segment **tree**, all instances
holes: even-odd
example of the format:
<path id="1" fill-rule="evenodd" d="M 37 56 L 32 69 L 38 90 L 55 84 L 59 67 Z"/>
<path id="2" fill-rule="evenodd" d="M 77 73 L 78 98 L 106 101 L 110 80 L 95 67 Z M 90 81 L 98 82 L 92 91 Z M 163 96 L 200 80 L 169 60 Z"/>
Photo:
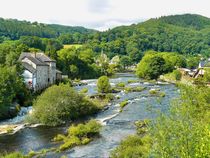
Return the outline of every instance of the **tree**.
<path id="1" fill-rule="evenodd" d="M 193 157 L 197 158 L 204 157 L 208 157 L 210 149 L 209 125 L 209 112 L 208 107 L 209 109 L 210 90 L 205 87 L 200 88 L 193 86 L 194 87 L 186 86 L 181 86 L 181 93 L 180 98 L 172 102 L 172 104 L 169 115 L 160 114 L 160 116 L 151 124 L 150 133 L 152 137 L 154 146 L 153 145 L 152 153 L 153 157 L 164 157 L 162 158 L 171 157 Z"/>
<path id="2" fill-rule="evenodd" d="M 69 120 L 76 119 L 80 117 L 82 117 L 95 113 L 98 109 L 98 107 L 82 95 L 77 93 L 74 89 L 69 86 L 68 84 L 66 85 L 60 84 L 62 85 L 55 85 L 49 88 L 43 93 L 35 100 L 33 105 L 34 109 L 32 114 L 33 115 L 29 116 L 29 121 L 36 123 L 41 123 L 47 125 L 54 126 L 62 124 Z"/>
<path id="3" fill-rule="evenodd" d="M 97 59 L 96 62 L 100 67 L 101 69 L 101 73 L 107 75 L 107 70 L 109 66 L 109 59 L 106 54 L 105 54 L 102 52 Z"/>
<path id="4" fill-rule="evenodd" d="M 138 65 L 137 68 L 136 74 L 140 77 L 142 78 L 149 79 L 156 79 L 162 74 L 168 71 L 167 69 L 166 71 L 166 67 L 164 58 L 156 54 L 149 54 L 145 55 Z"/>
<path id="5" fill-rule="evenodd" d="M 131 65 L 131 61 L 129 57 L 127 56 L 122 56 L 120 59 L 120 63 L 123 67 L 124 71 L 126 68 L 126 67 Z"/>
<path id="6" fill-rule="evenodd" d="M 97 84 L 98 92 L 101 93 L 108 93 L 110 90 L 111 86 L 109 82 L 109 78 L 106 76 L 101 76 L 98 80 Z"/>
<path id="7" fill-rule="evenodd" d="M 24 104 L 24 100 L 25 102 L 29 96 L 26 96 L 27 91 L 25 91 L 25 86 L 23 82 L 23 80 L 20 74 L 22 72 L 17 72 L 17 68 L 14 66 L 11 67 L 3 66 L 0 65 L 0 106 L 0 119 L 4 118 L 8 118 L 11 117 L 9 113 L 9 109 L 12 104 L 13 103 L 15 102 L 20 104 L 22 105 Z"/>

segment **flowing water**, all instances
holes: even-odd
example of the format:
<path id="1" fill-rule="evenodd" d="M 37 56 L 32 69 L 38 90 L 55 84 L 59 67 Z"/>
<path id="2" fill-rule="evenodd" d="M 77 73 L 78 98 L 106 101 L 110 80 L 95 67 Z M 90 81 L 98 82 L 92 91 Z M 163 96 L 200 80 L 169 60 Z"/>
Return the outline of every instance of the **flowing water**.
<path id="1" fill-rule="evenodd" d="M 122 91 L 116 95 L 120 96 L 120 99 L 113 101 L 107 110 L 101 112 L 92 117 L 101 122 L 103 125 L 99 138 L 86 145 L 77 147 L 74 148 L 61 153 L 50 153 L 46 156 L 55 158 L 64 155 L 68 157 L 74 158 L 104 158 L 109 157 L 109 153 L 127 136 L 135 133 L 136 131 L 134 124 L 134 122 L 138 120 L 149 119 L 154 119 L 157 115 L 158 111 L 166 113 L 170 104 L 170 100 L 178 96 L 178 89 L 174 85 L 170 84 L 161 84 L 163 83 L 153 84 L 145 82 L 140 82 L 136 83 L 128 84 L 128 86 L 142 86 L 146 87 L 146 90 L 139 92 L 126 93 Z M 8 135 L 0 136 L 0 152 L 7 151 L 12 151 L 16 150 L 25 152 L 25 153 L 31 150 L 39 150 L 43 148 L 48 148 L 53 147 L 59 145 L 52 142 L 52 138 L 59 133 L 65 133 L 68 126 L 56 127 L 50 127 L 40 126 L 35 128 L 26 128 L 12 135 Z M 110 79 L 111 86 L 113 86 L 120 82 L 127 83 L 128 80 L 135 80 L 137 79 L 134 75 L 130 74 L 117 74 L 114 78 Z M 94 80 L 84 80 L 87 84 L 87 85 L 75 87 L 78 91 L 84 88 L 88 88 L 88 94 L 91 95 L 96 93 L 96 86 L 97 80 L 93 79 Z M 159 89 L 167 94 L 162 98 L 151 96 L 149 94 L 149 89 Z M 119 112 L 120 108 L 119 103 L 126 99 L 128 99 L 129 103 L 123 110 L 122 112 Z M 11 123 L 16 119 L 7 121 Z M 20 120 L 24 119 L 22 116 Z M 16 121 L 17 124 L 17 118 Z"/>

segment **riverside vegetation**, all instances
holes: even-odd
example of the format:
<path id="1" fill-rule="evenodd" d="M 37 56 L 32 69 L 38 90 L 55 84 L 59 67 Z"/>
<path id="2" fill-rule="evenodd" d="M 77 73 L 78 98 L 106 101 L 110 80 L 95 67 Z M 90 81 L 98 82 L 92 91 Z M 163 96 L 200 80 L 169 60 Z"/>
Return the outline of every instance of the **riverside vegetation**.
<path id="1" fill-rule="evenodd" d="M 210 144 L 209 127 L 210 120 L 209 119 L 210 114 L 209 110 L 210 102 L 210 89 L 203 87 L 195 87 L 180 85 L 181 93 L 181 97 L 171 102 L 170 114 L 165 115 L 160 113 L 158 119 L 152 120 L 144 126 L 142 125 L 137 127 L 137 134 L 129 137 L 122 141 L 120 145 L 116 149 L 112 151 L 111 158 L 137 157 L 164 157 L 162 158 L 171 157 L 193 157 L 197 158 L 202 157 L 208 157 L 210 149 L 209 144 Z"/>
<path id="2" fill-rule="evenodd" d="M 173 80 L 179 81 L 183 76 L 175 69 L 181 67 L 196 68 L 201 57 L 205 58 L 209 57 L 209 33 L 210 19 L 201 16 L 188 14 L 184 15 L 179 15 L 163 17 L 156 19 L 151 19 L 145 22 L 135 25 L 119 27 L 103 32 L 75 27 L 76 28 L 54 25 L 47 25 L 46 27 L 42 24 L 0 19 L 0 120 L 14 116 L 20 107 L 15 105 L 25 106 L 32 105 L 32 99 L 34 109 L 32 115 L 27 119 L 32 123 L 39 123 L 50 126 L 56 126 L 81 117 L 88 116 L 97 112 L 113 98 L 112 92 L 118 92 L 122 90 L 129 92 L 142 91 L 145 87 L 129 87 L 122 83 L 119 84 L 114 88 L 110 86 L 108 77 L 117 72 L 124 71 L 132 65 L 138 64 L 136 71 L 138 77 L 148 80 L 157 80 L 160 75 L 165 75 Z M 209 118 L 210 93 L 205 84 L 210 81 L 208 68 L 203 78 L 198 78 L 193 82 L 197 85 L 189 86 L 180 86 L 181 92 L 181 96 L 178 100 L 172 101 L 170 113 L 166 115 L 161 114 L 157 119 L 143 125 L 137 125 L 137 134 L 126 139 L 112 152 L 111 157 L 207 157 L 210 155 L 209 143 Z M 79 93 L 75 92 L 68 84 L 55 85 L 45 90 L 41 95 L 36 98 L 25 86 L 21 75 L 23 69 L 18 60 L 21 52 L 37 52 L 43 51 L 52 58 L 56 60 L 58 69 L 60 70 L 71 79 L 84 79 L 101 77 L 98 82 L 98 90 L 100 98 L 91 98 L 83 95 L 88 90 L 84 90 Z M 83 133 L 76 136 L 69 133 L 62 136 L 63 146 L 59 149 L 64 149 L 78 145 L 84 144 L 92 140 L 95 136 L 91 137 L 87 136 L 90 129 L 95 131 L 97 137 L 100 127 L 96 122 L 86 125 L 71 126 L 70 129 L 78 129 L 82 128 Z M 27 157 L 18 152 L 2 156 L 3 157 Z M 149 94 L 156 95 L 165 96 L 165 94 L 153 89 Z M 15 114 L 11 113 L 11 107 L 16 107 Z M 128 101 L 122 102 L 122 108 L 126 105 Z M 134 83 L 139 81 L 128 81 L 128 83 Z M 97 129 L 91 128 L 93 124 Z M 48 152 L 44 150 L 40 154 Z"/>

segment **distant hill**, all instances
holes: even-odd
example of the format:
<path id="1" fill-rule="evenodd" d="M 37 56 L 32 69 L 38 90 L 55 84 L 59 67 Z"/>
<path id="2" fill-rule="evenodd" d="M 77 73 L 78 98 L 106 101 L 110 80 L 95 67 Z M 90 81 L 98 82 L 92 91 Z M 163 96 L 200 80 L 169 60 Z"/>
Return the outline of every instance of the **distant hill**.
<path id="1" fill-rule="evenodd" d="M 94 50 L 99 52 L 103 49 L 110 57 L 114 56 L 116 54 L 124 55 L 128 55 L 132 58 L 134 58 L 140 54 L 148 50 L 152 50 L 164 52 L 178 52 L 182 54 L 203 54 L 210 55 L 210 19 L 199 15 L 189 14 L 180 15 L 168 16 L 157 18 L 150 19 L 144 22 L 138 24 L 134 24 L 129 26 L 120 26 L 102 33 L 98 33 L 98 35 L 90 43 L 94 49 Z M 96 43 L 101 43 L 99 44 L 96 47 Z"/>
<path id="2" fill-rule="evenodd" d="M 210 27 L 210 18 L 205 17 L 200 15 L 192 14 L 186 14 L 182 15 L 178 15 L 166 16 L 160 18 L 159 20 L 166 23 L 179 26 L 184 27 L 189 27 L 199 30 L 209 27 Z"/>
<path id="3" fill-rule="evenodd" d="M 18 39 L 22 36 L 36 36 L 44 38 L 53 38 L 57 37 L 61 34 L 64 33 L 69 33 L 73 34 L 75 33 L 86 34 L 96 32 L 95 30 L 89 29 L 82 27 L 75 27 L 67 26 L 52 24 L 46 24 L 34 22 L 33 23 L 26 21 L 21 21 L 13 19 L 6 19 L 0 18 L 0 37 L 5 36 L 3 37 L 7 37 L 13 40 Z"/>

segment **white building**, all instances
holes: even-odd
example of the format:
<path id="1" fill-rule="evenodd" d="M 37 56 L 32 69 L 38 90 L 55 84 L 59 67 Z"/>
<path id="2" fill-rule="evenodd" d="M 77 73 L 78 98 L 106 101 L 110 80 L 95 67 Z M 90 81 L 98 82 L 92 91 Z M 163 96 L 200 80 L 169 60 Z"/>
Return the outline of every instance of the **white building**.
<path id="1" fill-rule="evenodd" d="M 24 72 L 23 74 L 24 80 L 27 86 L 35 91 L 44 89 L 50 85 L 55 83 L 57 74 L 55 73 L 61 73 L 60 71 L 56 71 L 56 61 L 51 59 L 43 53 L 22 53 L 19 59 L 21 62 L 24 68 Z"/>

